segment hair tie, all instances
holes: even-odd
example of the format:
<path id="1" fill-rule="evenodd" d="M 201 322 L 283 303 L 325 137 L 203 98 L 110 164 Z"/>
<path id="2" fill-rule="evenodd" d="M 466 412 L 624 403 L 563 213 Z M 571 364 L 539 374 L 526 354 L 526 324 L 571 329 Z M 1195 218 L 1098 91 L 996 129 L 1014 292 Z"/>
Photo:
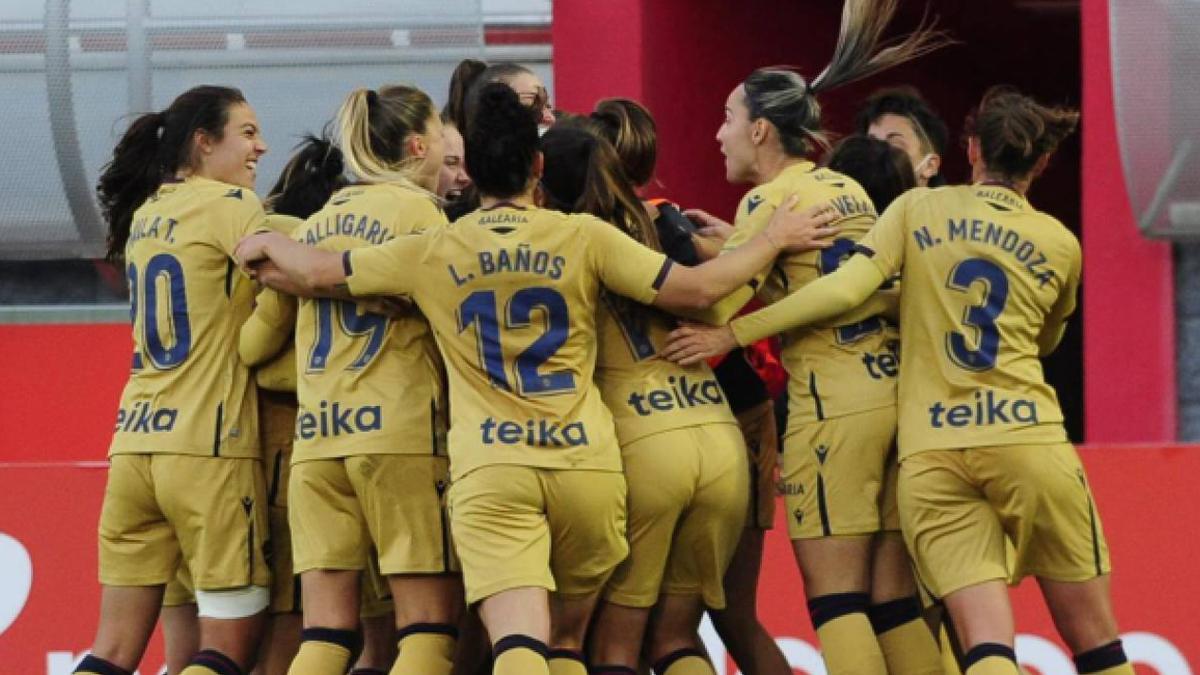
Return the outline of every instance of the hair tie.
<path id="1" fill-rule="evenodd" d="M 375 106 L 378 102 L 378 95 L 375 90 L 368 90 L 366 96 L 368 106 Z"/>

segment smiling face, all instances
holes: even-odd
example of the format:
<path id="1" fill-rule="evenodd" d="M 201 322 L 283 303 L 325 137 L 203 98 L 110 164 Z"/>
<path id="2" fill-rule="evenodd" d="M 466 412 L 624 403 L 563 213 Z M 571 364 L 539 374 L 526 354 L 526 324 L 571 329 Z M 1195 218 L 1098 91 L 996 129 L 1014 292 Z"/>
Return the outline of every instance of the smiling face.
<path id="1" fill-rule="evenodd" d="M 912 120 L 905 116 L 889 113 L 884 113 L 874 120 L 868 128 L 868 135 L 872 137 L 886 142 L 903 151 L 910 159 L 919 186 L 927 186 L 929 179 L 938 172 L 940 157 L 935 153 Z"/>
<path id="2" fill-rule="evenodd" d="M 755 139 L 757 121 L 752 121 L 745 100 L 745 91 L 743 85 L 738 85 L 728 96 L 724 110 L 724 119 L 716 135 L 721 151 L 725 158 L 726 180 L 732 183 L 740 183 L 753 182 L 757 146 Z"/>
<path id="3" fill-rule="evenodd" d="M 457 128 L 448 124 L 443 126 L 444 148 L 444 155 L 439 175 L 436 193 L 445 200 L 452 201 L 460 197 L 463 190 L 470 185 L 471 180 L 466 171 L 464 159 L 464 144 L 463 139 Z"/>
<path id="4" fill-rule="evenodd" d="M 195 136 L 196 148 L 193 174 L 203 177 L 251 189 L 254 189 L 258 160 L 269 149 L 261 136 L 260 128 L 254 111 L 247 103 L 239 102 L 228 107 L 228 118 L 219 140 L 202 131 L 197 131 Z"/>

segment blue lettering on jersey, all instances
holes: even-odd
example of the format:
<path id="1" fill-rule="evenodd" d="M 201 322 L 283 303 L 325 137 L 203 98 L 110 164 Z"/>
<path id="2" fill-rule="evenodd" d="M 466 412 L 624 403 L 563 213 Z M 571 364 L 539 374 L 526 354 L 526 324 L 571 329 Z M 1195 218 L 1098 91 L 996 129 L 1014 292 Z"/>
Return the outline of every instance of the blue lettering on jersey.
<path id="1" fill-rule="evenodd" d="M 671 375 L 668 379 L 669 388 L 648 390 L 644 393 L 632 392 L 627 403 L 639 416 L 648 416 L 656 412 L 668 412 L 674 410 L 690 409 L 704 405 L 719 405 L 725 402 L 722 390 L 716 380 L 711 378 L 700 382 L 689 382 L 687 376 L 675 377 Z"/>
<path id="2" fill-rule="evenodd" d="M 866 215 L 877 216 L 876 211 L 873 205 L 870 201 L 858 199 L 852 195 L 844 194 L 833 199 L 829 202 L 832 207 L 837 210 L 842 217 L 846 217 L 856 215 Z"/>
<path id="3" fill-rule="evenodd" d="M 565 424 L 544 420 L 528 420 L 524 422 L 496 420 L 488 416 L 480 426 L 482 443 L 489 445 L 497 444 L 510 445 L 524 444 L 529 446 L 562 448 L 588 445 L 587 431 L 582 421 Z"/>
<path id="4" fill-rule="evenodd" d="M 562 256 L 553 255 L 546 251 L 535 251 L 525 242 L 512 249 L 501 249 L 494 251 L 478 251 L 479 271 L 484 276 L 503 273 L 522 273 L 546 276 L 555 281 L 562 277 L 566 261 Z M 457 279 L 466 279 L 457 274 L 451 268 L 451 274 Z"/>
<path id="5" fill-rule="evenodd" d="M 1048 269 L 1049 259 L 1036 245 L 1023 237 L 1014 230 L 1006 228 L 1001 224 L 976 219 L 950 218 L 947 222 L 947 234 L 946 239 L 935 237 L 926 225 L 913 230 L 913 236 L 920 252 L 936 247 L 946 241 L 954 242 L 965 241 L 979 243 L 997 248 L 1010 255 L 1043 287 L 1054 280 L 1056 275 L 1053 269 Z"/>
<path id="6" fill-rule="evenodd" d="M 136 219 L 131 225 L 127 246 L 142 239 L 151 238 L 160 238 L 168 243 L 174 243 L 173 232 L 178 223 L 176 219 L 160 216 L 156 216 L 152 219 L 144 217 Z"/>
<path id="7" fill-rule="evenodd" d="M 297 416 L 295 436 L 297 439 L 310 440 L 318 436 L 328 438 L 380 430 L 382 425 L 382 411 L 379 405 L 354 407 L 348 406 L 343 407 L 341 403 L 322 400 L 316 412 L 303 411 Z"/>
<path id="8" fill-rule="evenodd" d="M 900 358 L 897 348 L 898 343 L 890 340 L 885 347 L 885 351 L 874 354 L 868 352 L 863 354 L 862 361 L 870 378 L 877 380 L 888 378 L 897 378 Z"/>
<path id="9" fill-rule="evenodd" d="M 1015 399 L 1001 398 L 992 390 L 982 391 L 976 390 L 974 404 L 961 404 L 947 408 L 943 402 L 935 402 L 929 409 L 931 427 L 938 429 L 948 427 L 962 428 L 970 425 L 983 426 L 993 426 L 999 424 L 1038 424 L 1038 412 L 1036 402 L 1028 399 Z"/>
<path id="10" fill-rule="evenodd" d="M 178 417 L 178 410 L 173 408 L 166 408 L 154 409 L 146 402 L 137 402 L 129 409 L 120 408 L 118 412 L 115 432 L 142 433 L 168 432 L 172 430 Z"/>
<path id="11" fill-rule="evenodd" d="M 340 213 L 327 216 L 321 220 L 312 221 L 304 235 L 303 242 L 311 246 L 331 237 L 344 236 L 356 238 L 373 245 L 381 244 L 395 237 L 379 220 L 366 215 L 358 216 L 352 213 Z"/>

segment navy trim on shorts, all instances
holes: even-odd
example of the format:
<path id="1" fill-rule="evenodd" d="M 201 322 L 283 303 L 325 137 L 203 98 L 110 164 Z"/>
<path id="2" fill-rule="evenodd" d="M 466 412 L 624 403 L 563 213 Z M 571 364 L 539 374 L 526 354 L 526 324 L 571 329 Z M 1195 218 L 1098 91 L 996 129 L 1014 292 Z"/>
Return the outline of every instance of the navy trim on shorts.
<path id="1" fill-rule="evenodd" d="M 224 290 L 227 298 L 230 298 L 232 293 L 233 278 L 236 267 L 233 260 L 229 259 L 227 262 L 227 267 L 224 284 Z"/>
<path id="2" fill-rule="evenodd" d="M 219 457 L 222 425 L 223 425 L 223 402 L 218 404 L 216 418 L 216 422 L 214 431 L 213 452 L 213 457 Z"/>
<path id="3" fill-rule="evenodd" d="M 824 537 L 828 537 L 832 536 L 831 525 L 828 510 L 825 485 L 822 474 L 818 470 L 817 483 L 817 494 L 819 514 L 822 527 L 822 533 Z"/>
<path id="4" fill-rule="evenodd" d="M 447 519 L 445 500 L 445 492 L 448 486 L 445 481 L 439 480 L 435 482 L 435 490 L 438 496 L 438 507 L 441 530 L 441 543 L 443 566 L 443 573 L 451 573 L 450 565 L 451 555 L 450 556 L 451 535 L 450 528 Z"/>
<path id="5" fill-rule="evenodd" d="M 683 648 L 670 653 L 653 664 L 653 669 L 655 673 L 664 673 L 676 662 L 684 658 L 691 657 L 695 657 L 700 658 L 708 662 L 707 656 L 705 652 L 699 649 L 691 648 Z"/>
<path id="6" fill-rule="evenodd" d="M 674 263 L 670 258 L 666 258 L 652 284 L 652 288 L 657 291 L 660 290 L 666 279 Z"/>
<path id="7" fill-rule="evenodd" d="M 275 501 L 278 497 L 281 474 L 282 469 L 283 451 L 275 453 L 272 470 L 272 478 L 270 488 L 268 495 L 268 505 L 278 506 Z"/>
<path id="8" fill-rule="evenodd" d="M 810 372 L 809 383 L 809 391 L 814 400 L 816 408 L 815 413 L 818 421 L 825 419 L 822 402 L 817 387 L 815 373 Z"/>
<path id="9" fill-rule="evenodd" d="M 1079 477 L 1086 494 L 1088 507 L 1094 562 L 1097 577 L 1103 574 L 1099 535 L 1094 503 L 1086 482 L 1086 478 L 1081 474 Z"/>
<path id="10" fill-rule="evenodd" d="M 964 672 L 983 659 L 990 657 L 996 657 L 1003 658 L 1016 663 L 1016 656 L 1014 650 L 1006 645 L 995 643 L 982 643 L 977 645 L 967 652 L 963 659 L 963 668 Z"/>
<path id="11" fill-rule="evenodd" d="M 351 251 L 348 250 L 342 253 L 342 267 L 344 275 L 347 279 L 353 274 L 352 265 L 351 266 L 350 255 Z"/>
<path id="12" fill-rule="evenodd" d="M 876 252 L 871 248 L 861 244 L 857 244 L 851 249 L 855 253 L 860 254 L 866 257 L 871 258 L 875 256 Z"/>

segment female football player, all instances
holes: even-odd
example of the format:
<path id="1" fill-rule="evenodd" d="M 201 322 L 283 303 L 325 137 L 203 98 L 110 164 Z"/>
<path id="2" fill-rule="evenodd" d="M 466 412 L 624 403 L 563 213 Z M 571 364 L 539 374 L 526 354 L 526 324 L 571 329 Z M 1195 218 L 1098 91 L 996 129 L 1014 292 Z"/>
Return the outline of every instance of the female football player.
<path id="1" fill-rule="evenodd" d="M 1078 112 L 1045 107 L 1011 89 L 992 89 L 968 124 L 968 154 L 975 184 L 935 190 L 914 189 L 899 198 L 857 246 L 858 253 L 833 274 L 799 290 L 771 308 L 740 318 L 721 330 L 679 329 L 670 349 L 685 362 L 762 335 L 813 324 L 858 303 L 893 275 L 902 273 L 900 316 L 905 358 L 900 367 L 899 505 L 904 535 L 924 584 L 945 602 L 964 651 L 967 674 L 1018 673 L 1013 651 L 1014 627 L 1005 581 L 1035 575 L 1063 641 L 1072 649 L 1079 673 L 1133 673 L 1121 646 L 1110 600 L 1108 551 L 1083 467 L 1067 438 L 1054 390 L 1045 383 L 1039 359 L 1056 348 L 1076 301 L 1081 252 L 1076 238 L 1053 217 L 1035 210 L 1025 196 L 1061 140 L 1075 130 Z M 1005 537 L 1016 547 L 1012 564 L 1006 563 Z"/>
<path id="2" fill-rule="evenodd" d="M 495 673 L 549 673 L 546 645 L 579 653 L 596 595 L 625 554 L 625 485 L 611 417 L 592 381 L 596 313 L 602 286 L 633 299 L 667 308 L 701 308 L 739 287 L 784 247 L 809 247 L 828 232 L 824 217 L 810 218 L 784 213 L 738 251 L 696 268 L 674 267 L 662 256 L 592 216 L 564 214 L 535 207 L 534 197 L 543 169 L 536 123 L 508 85 L 486 84 L 466 139 L 467 166 L 482 196 L 482 209 L 448 226 L 392 240 L 381 246 L 337 254 L 268 234 L 245 241 L 241 253 L 264 282 L 305 294 L 369 295 L 400 294 L 411 296 L 434 329 L 450 373 L 452 476 L 449 510 L 470 604 L 477 603 L 495 649 Z M 558 658 L 555 673 L 587 672 L 577 658 Z"/>
<path id="3" fill-rule="evenodd" d="M 360 614 L 361 574 L 374 554 L 391 588 L 400 640 L 392 673 L 449 673 L 462 596 L 441 504 L 447 473 L 442 440 L 443 378 L 427 322 L 417 314 L 389 318 L 350 301 L 302 300 L 293 316 L 284 297 L 261 297 L 248 329 L 258 322 L 268 352 L 277 346 L 278 336 L 296 325 L 300 407 L 289 492 L 289 515 L 296 569 L 301 576 L 305 630 L 291 673 L 343 673 L 354 650 Z M 329 250 L 342 251 L 378 243 L 446 223 L 433 193 L 442 164 L 441 123 L 427 95 L 417 89 L 390 85 L 378 91 L 357 90 L 343 103 L 336 120 L 336 151 L 359 182 L 340 190 L 294 234 L 297 238 Z"/>
<path id="4" fill-rule="evenodd" d="M 784 495 L 793 550 L 802 573 L 811 618 L 830 673 L 925 673 L 940 670 L 936 643 L 923 623 L 900 536 L 878 534 L 898 529 L 886 469 L 895 436 L 896 333 L 877 316 L 841 321 L 828 327 L 788 333 L 782 359 L 789 373 L 788 412 L 780 484 Z M 896 8 L 896 0 L 856 0 L 845 3 L 841 30 L 831 63 L 811 82 L 790 69 L 757 69 L 729 94 L 718 135 L 728 181 L 755 185 L 738 206 L 735 232 L 726 245 L 736 246 L 759 230 L 788 193 L 800 194 L 804 205 L 827 203 L 839 210 L 842 233 L 832 248 L 814 253 L 788 256 L 756 276 L 755 283 L 722 302 L 707 318 L 719 323 L 729 319 L 757 289 L 769 300 L 778 297 L 782 288 L 796 288 L 834 270 L 873 223 L 877 212 L 862 186 L 843 174 L 818 167 L 805 158 L 828 144 L 821 128 L 819 94 L 935 49 L 943 43 L 941 35 L 923 25 L 896 45 L 877 52 L 878 40 Z"/>
<path id="5" fill-rule="evenodd" d="M 267 150 L 254 112 L 237 89 L 201 85 L 182 94 L 164 111 L 139 116 L 122 137 L 100 179 L 98 193 L 109 228 L 108 260 L 125 267 L 130 289 L 134 347 L 130 378 L 121 399 L 110 456 L 111 464 L 100 522 L 99 578 L 103 586 L 99 627 L 92 652 L 82 660 L 75 672 L 107 675 L 132 672 L 139 663 L 161 607 L 164 586 L 183 564 L 191 572 L 200 619 L 200 650 L 182 672 L 187 675 L 242 673 L 252 667 L 269 599 L 269 575 L 264 554 L 267 514 L 254 385 L 249 371 L 228 348 L 251 309 L 254 285 L 238 272 L 233 256 L 238 239 L 265 228 L 266 216 L 253 190 L 258 160 Z"/>
<path id="6" fill-rule="evenodd" d="M 777 433 L 772 402 L 765 382 L 740 348 L 725 356 L 712 370 L 742 431 L 752 470 L 748 512 L 744 529 L 724 580 L 725 608 L 708 608 L 714 627 L 741 670 L 762 675 L 790 675 L 791 670 L 779 646 L 762 625 L 757 616 L 757 590 L 765 531 L 772 527 L 774 516 L 777 451 Z M 629 99 L 612 98 L 600 101 L 589 117 L 619 155 L 627 178 L 640 189 L 645 189 L 653 179 L 657 156 L 657 129 L 652 116 L 643 106 Z M 693 265 L 716 254 L 720 246 L 694 234 L 689 227 L 680 227 L 681 215 L 674 205 L 660 207 L 653 202 L 643 202 L 655 224 L 661 249 L 676 262 Z M 704 248 L 713 249 L 702 256 Z"/>

